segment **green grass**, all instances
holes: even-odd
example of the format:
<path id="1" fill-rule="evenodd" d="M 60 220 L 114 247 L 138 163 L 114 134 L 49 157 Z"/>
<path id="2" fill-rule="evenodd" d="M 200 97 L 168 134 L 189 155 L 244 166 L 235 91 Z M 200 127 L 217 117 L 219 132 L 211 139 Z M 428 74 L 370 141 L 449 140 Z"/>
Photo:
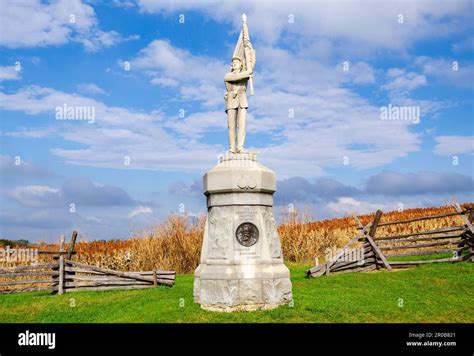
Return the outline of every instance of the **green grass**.
<path id="1" fill-rule="evenodd" d="M 304 277 L 305 266 L 291 266 L 294 300 L 294 306 L 286 305 L 271 311 L 240 312 L 234 313 L 217 313 L 204 311 L 192 300 L 193 286 L 193 275 L 178 275 L 176 284 L 173 288 L 161 287 L 142 290 L 69 293 L 61 296 L 51 295 L 46 292 L 24 293 L 0 296 L 0 322 L 27 323 L 37 322 L 70 323 L 112 323 L 133 322 L 140 323 L 185 322 L 324 322 L 453 322 L 470 323 L 474 322 L 474 264 L 467 262 L 452 264 L 445 263 L 419 266 L 415 268 L 390 272 L 385 271 L 324 276 L 320 278 L 308 279 Z M 74 299 L 75 307 L 69 305 Z M 403 307 L 398 306 L 403 298 Z M 184 301 L 184 306 L 180 308 L 180 302 Z"/>
<path id="2" fill-rule="evenodd" d="M 415 256 L 408 256 L 398 257 L 388 258 L 387 257 L 388 261 L 405 261 L 426 260 L 432 260 L 446 258 L 452 258 L 454 257 L 452 253 L 443 253 L 441 254 L 434 254 Z M 461 256 L 465 256 L 469 253 L 466 251 L 461 254 Z"/>

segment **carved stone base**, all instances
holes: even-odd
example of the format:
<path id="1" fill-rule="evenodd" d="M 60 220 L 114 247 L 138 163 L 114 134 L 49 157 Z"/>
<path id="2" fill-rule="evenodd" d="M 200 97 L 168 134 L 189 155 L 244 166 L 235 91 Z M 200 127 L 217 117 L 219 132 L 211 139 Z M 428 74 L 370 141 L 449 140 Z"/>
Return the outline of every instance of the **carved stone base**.
<path id="1" fill-rule="evenodd" d="M 201 263 L 195 272 L 194 289 L 194 300 L 207 310 L 216 311 L 238 311 L 264 309 L 272 309 L 282 304 L 288 303 L 292 298 L 292 290 L 289 270 L 283 263 L 283 258 L 272 207 L 276 180 L 274 172 L 256 161 L 256 154 L 229 154 L 222 158 L 220 163 L 204 176 L 204 188 L 207 199 L 208 211 L 201 254 Z"/>
<path id="2" fill-rule="evenodd" d="M 277 265 L 248 265 L 232 266 L 204 265 L 201 264 L 195 272 L 194 289 L 194 298 L 195 302 L 200 303 L 203 309 L 215 311 L 246 311 L 266 309 L 272 309 L 282 304 L 286 304 L 292 300 L 292 292 L 289 271 L 283 264 Z M 254 276 L 254 278 L 249 278 L 249 276 Z"/>
<path id="3" fill-rule="evenodd" d="M 281 305 L 258 304 L 255 304 L 251 305 L 238 305 L 234 307 L 219 307 L 212 305 L 201 305 L 201 309 L 214 312 L 228 312 L 226 313 L 235 312 L 243 312 L 261 310 L 270 310 L 278 308 Z"/>

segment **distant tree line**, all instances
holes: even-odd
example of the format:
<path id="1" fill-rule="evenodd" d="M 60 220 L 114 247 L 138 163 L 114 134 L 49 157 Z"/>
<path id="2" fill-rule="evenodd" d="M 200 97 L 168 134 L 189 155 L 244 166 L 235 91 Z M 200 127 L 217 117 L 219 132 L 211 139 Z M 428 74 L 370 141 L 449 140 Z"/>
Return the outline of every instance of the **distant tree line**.
<path id="1" fill-rule="evenodd" d="M 4 239 L 0 239 L 0 247 L 4 247 L 8 246 L 13 247 L 27 247 L 31 245 L 31 243 L 27 240 L 23 239 L 15 240 Z"/>

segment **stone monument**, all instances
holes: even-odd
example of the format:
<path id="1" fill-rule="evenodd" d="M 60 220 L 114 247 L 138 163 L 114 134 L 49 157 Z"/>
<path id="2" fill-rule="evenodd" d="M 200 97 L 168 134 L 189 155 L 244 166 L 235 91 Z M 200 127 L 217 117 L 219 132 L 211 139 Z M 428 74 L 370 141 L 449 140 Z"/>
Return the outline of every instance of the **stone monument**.
<path id="1" fill-rule="evenodd" d="M 205 228 L 200 263 L 194 274 L 194 299 L 203 309 L 215 311 L 230 311 L 268 309 L 273 309 L 292 300 L 292 290 L 289 269 L 284 265 L 280 242 L 273 213 L 273 194 L 276 190 L 276 174 L 256 160 L 257 153 L 244 150 L 247 101 L 246 93 L 248 85 L 253 96 L 253 71 L 256 61 L 256 53 L 250 41 L 245 13 L 242 17 L 243 27 L 233 55 L 230 72 L 224 78 L 227 91 L 225 96 L 229 133 L 229 151 L 222 157 L 217 165 L 204 175 L 204 193 L 207 198 L 208 213 Z"/>

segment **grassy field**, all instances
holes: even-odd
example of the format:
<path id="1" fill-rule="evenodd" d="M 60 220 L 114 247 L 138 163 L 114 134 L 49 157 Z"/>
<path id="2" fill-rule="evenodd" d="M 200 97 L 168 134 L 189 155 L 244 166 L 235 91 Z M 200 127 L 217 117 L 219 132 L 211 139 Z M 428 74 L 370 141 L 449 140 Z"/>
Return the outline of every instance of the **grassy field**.
<path id="1" fill-rule="evenodd" d="M 265 311 L 230 313 L 214 313 L 201 310 L 192 300 L 193 278 L 191 274 L 177 276 L 177 284 L 173 288 L 161 287 L 152 289 L 129 291 L 84 292 L 72 293 L 60 296 L 44 292 L 24 293 L 0 296 L 0 322 L 26 323 L 30 322 L 75 323 L 120 323 L 125 322 L 148 323 L 178 322 L 182 323 L 205 322 L 238 322 L 358 322 L 366 323 L 375 322 L 439 322 L 474 323 L 474 264 L 467 262 L 452 264 L 426 265 L 410 269 L 391 272 L 353 273 L 310 279 L 304 277 L 305 267 L 295 265 L 291 267 L 294 298 L 294 306 L 283 306 L 273 311 Z"/>

